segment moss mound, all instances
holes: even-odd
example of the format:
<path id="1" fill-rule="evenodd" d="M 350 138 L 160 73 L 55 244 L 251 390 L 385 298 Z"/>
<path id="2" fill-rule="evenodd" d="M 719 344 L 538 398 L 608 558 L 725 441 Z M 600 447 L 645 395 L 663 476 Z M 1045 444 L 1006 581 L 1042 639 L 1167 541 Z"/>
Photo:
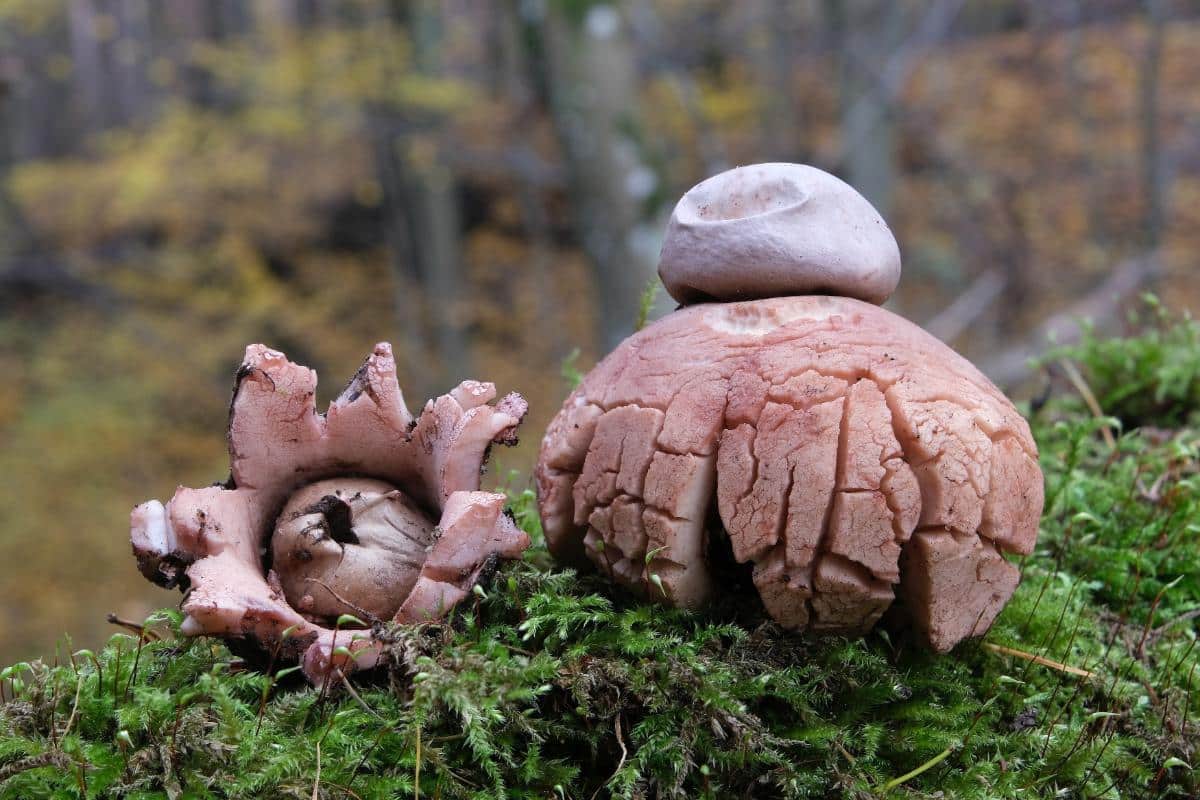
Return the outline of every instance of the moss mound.
<path id="1" fill-rule="evenodd" d="M 1197 364 L 1193 322 L 1158 318 L 1145 336 L 1116 340 L 1093 338 L 1053 358 L 1069 358 L 1094 395 L 1143 427 L 1125 431 L 1066 390 L 1038 409 L 1033 419 L 1047 478 L 1047 510 L 1037 551 L 1023 562 L 1023 584 L 988 636 L 941 658 L 914 649 L 900 632 L 876 631 L 861 641 L 788 636 L 747 605 L 732 602 L 699 616 L 640 603 L 589 577 L 554 569 L 542 545 L 531 491 L 513 490 L 513 510 L 537 543 L 523 563 L 507 566 L 447 624 L 392 632 L 391 667 L 373 681 L 311 689 L 290 669 L 251 670 L 218 642 L 177 638 L 178 614 L 166 611 L 148 621 L 147 634 L 119 634 L 98 654 L 64 647 L 52 660 L 11 666 L 0 674 L 0 798 L 210 798 L 279 797 L 329 798 L 852 797 L 1195 797 L 1200 713 L 1196 619 L 1200 618 L 1200 442 L 1191 373 L 1180 364 Z"/>

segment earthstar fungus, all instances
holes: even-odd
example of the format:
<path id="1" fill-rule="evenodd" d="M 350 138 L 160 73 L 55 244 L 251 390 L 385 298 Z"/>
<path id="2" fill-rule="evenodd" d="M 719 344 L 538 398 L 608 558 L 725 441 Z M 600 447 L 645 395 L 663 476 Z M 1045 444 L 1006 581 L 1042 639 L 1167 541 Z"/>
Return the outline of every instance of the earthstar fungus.
<path id="1" fill-rule="evenodd" d="M 249 346 L 238 374 L 229 420 L 230 478 L 226 484 L 199 489 L 180 487 L 168 504 L 153 500 L 135 507 L 131 520 L 133 550 L 142 573 L 157 584 L 185 589 L 183 633 L 221 636 L 302 661 L 306 676 L 318 683 L 335 668 L 344 673 L 377 665 L 383 651 L 372 630 L 348 630 L 336 620 L 347 614 L 371 621 L 421 622 L 439 618 L 467 596 L 480 577 L 498 558 L 518 558 L 530 540 L 504 512 L 505 495 L 478 491 L 482 469 L 492 444 L 513 444 L 528 404 L 515 392 L 490 405 L 496 394 L 493 384 L 468 381 L 427 404 L 418 418 L 411 417 L 398 385 L 390 345 L 381 342 L 325 414 L 315 410 L 316 373 L 259 344 Z"/>
<path id="2" fill-rule="evenodd" d="M 808 166 L 769 164 L 735 169 L 701 183 L 680 201 L 664 242 L 660 274 L 672 294 L 685 304 L 704 299 L 761 299 L 688 305 L 634 334 L 598 364 L 566 401 L 543 439 L 535 478 L 548 546 L 563 563 L 594 566 L 620 584 L 666 603 L 697 608 L 723 588 L 722 568 L 745 569 L 768 614 L 789 629 L 850 633 L 869 630 L 895 602 L 928 645 L 940 652 L 987 630 L 1019 582 L 1019 571 L 1002 554 L 1031 552 L 1044 502 L 1042 477 L 1030 428 L 1008 399 L 970 363 L 918 326 L 856 296 L 882 302 L 899 280 L 899 253 L 889 230 L 866 200 L 840 181 Z M 695 224 L 696 214 L 725 221 Z"/>

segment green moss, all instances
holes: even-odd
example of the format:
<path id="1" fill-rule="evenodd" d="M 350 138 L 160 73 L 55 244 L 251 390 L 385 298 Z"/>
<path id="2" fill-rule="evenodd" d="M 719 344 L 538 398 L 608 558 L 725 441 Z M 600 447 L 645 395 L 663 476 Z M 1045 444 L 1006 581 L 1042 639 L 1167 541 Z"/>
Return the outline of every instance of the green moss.
<path id="1" fill-rule="evenodd" d="M 513 510 L 536 541 L 525 562 L 507 565 L 449 624 L 396 631 L 389 674 L 350 693 L 310 690 L 292 670 L 276 670 L 276 678 L 244 669 L 221 643 L 174 638 L 179 615 L 165 612 L 155 624 L 167 637 L 157 642 L 119 634 L 100 653 L 79 652 L 5 670 L 0 718 L 0 798 L 81 797 L 411 797 L 473 798 L 706 797 L 1195 797 L 1200 787 L 1194 771 L 1200 716 L 1196 614 L 1200 604 L 1200 431 L 1192 427 L 1125 432 L 1112 449 L 1098 431 L 1105 424 L 1066 396 L 1040 409 L 1034 421 L 1047 479 L 1047 510 L 1037 551 L 1023 560 L 1023 583 L 987 637 L 940 657 L 915 649 L 902 634 L 877 631 L 860 640 L 787 635 L 746 604 L 730 601 L 700 616 L 644 604 L 591 577 L 556 570 L 543 546 L 531 492 L 513 492 Z M 1089 343 L 1087 353 L 1122 351 L 1136 362 L 1122 375 L 1162 376 L 1166 366 L 1137 360 L 1161 349 L 1145 342 Z M 1095 359 L 1080 358 L 1101 397 L 1110 398 Z M 1004 647 L 1041 657 L 1042 663 L 1005 653 Z M 1181 399 L 1172 420 L 1187 419 Z"/>
<path id="2" fill-rule="evenodd" d="M 1079 362 L 1090 386 L 1104 412 L 1118 418 L 1128 427 L 1150 426 L 1175 427 L 1185 423 L 1200 407 L 1200 325 L 1187 314 L 1174 315 L 1152 295 L 1145 295 L 1141 308 L 1130 315 L 1130 323 L 1139 335 L 1121 338 L 1100 337 L 1090 324 L 1085 326 L 1079 345 L 1052 350 L 1044 360 L 1050 362 L 1065 357 Z"/>

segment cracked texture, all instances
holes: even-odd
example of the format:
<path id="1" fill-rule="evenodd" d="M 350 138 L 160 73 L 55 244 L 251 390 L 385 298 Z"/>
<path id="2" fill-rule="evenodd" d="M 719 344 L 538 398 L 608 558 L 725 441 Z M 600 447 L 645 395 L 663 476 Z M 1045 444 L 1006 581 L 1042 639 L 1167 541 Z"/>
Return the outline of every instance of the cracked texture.
<path id="1" fill-rule="evenodd" d="M 711 537 L 727 535 L 734 560 L 752 566 L 752 579 L 768 613 L 787 628 L 834 632 L 865 632 L 899 598 L 916 631 L 938 652 L 986 631 L 1020 579 L 1002 553 L 1026 554 L 1033 548 L 1043 503 L 1042 477 L 1029 427 L 1010 402 L 971 364 L 917 326 L 878 307 L 848 298 L 807 296 L 685 307 L 629 338 L 584 379 L 547 430 L 537 468 L 539 500 L 548 546 L 561 561 L 579 566 L 590 563 L 634 591 L 680 606 L 699 607 L 717 590 L 709 558 Z"/>

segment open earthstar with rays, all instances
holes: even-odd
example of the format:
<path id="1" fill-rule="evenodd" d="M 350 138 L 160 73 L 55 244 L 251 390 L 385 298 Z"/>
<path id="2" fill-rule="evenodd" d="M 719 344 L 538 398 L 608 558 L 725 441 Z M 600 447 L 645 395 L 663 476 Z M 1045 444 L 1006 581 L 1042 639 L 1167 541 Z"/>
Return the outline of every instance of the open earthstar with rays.
<path id="1" fill-rule="evenodd" d="M 440 618 L 468 595 L 483 573 L 500 558 L 518 558 L 531 542 L 504 511 L 505 495 L 479 491 L 482 470 L 493 444 L 513 444 L 529 405 L 515 392 L 497 401 L 494 384 L 468 381 L 428 403 L 416 419 L 409 413 L 400 390 L 390 344 L 380 343 L 324 414 L 315 409 L 316 372 L 260 344 L 249 345 L 237 377 L 227 430 L 232 471 L 226 483 L 198 489 L 180 487 L 167 504 L 152 499 L 132 511 L 131 540 L 141 573 L 159 585 L 184 589 L 184 634 L 217 636 L 300 661 L 308 678 L 318 683 L 335 669 L 345 673 L 378 665 L 383 649 L 375 633 L 363 627 L 387 621 L 417 623 Z M 363 622 L 346 625 L 346 614 Z"/>

